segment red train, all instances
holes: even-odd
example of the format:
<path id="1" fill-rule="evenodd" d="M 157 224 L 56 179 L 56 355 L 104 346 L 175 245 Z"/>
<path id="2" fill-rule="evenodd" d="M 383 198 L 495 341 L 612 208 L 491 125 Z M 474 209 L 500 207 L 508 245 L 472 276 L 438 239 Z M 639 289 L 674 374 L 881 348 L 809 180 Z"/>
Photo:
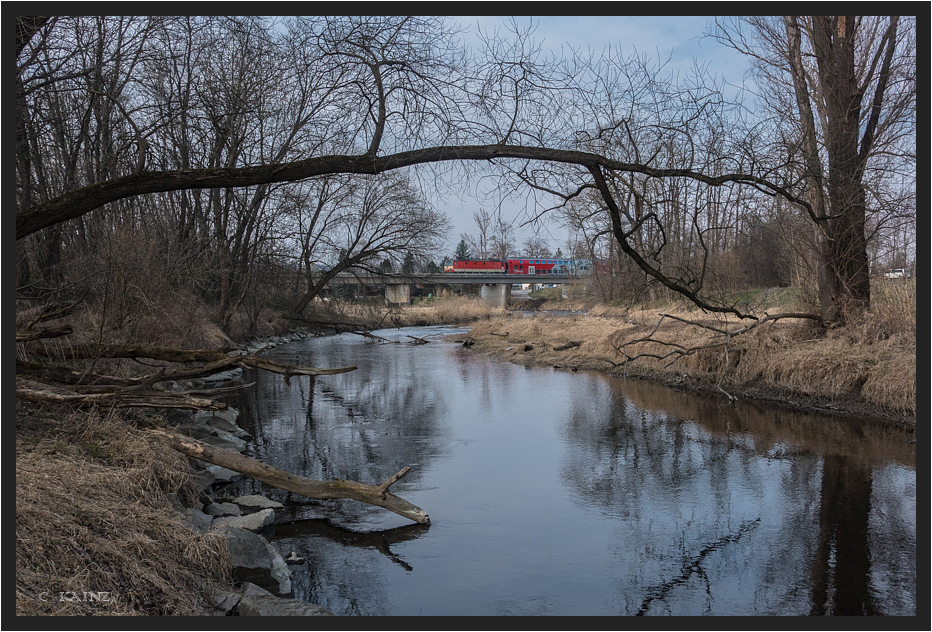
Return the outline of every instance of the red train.
<path id="1" fill-rule="evenodd" d="M 503 260 L 454 260 L 451 271 L 457 273 L 494 273 L 547 275 L 552 274 L 588 274 L 592 268 L 592 263 L 587 260 L 576 260 L 549 258 L 510 258 Z"/>

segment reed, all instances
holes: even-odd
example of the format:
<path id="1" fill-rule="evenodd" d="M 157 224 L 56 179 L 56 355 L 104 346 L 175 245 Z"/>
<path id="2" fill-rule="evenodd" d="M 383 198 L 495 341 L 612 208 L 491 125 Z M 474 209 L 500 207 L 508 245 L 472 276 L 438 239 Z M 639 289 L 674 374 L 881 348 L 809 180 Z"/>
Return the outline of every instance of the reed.
<path id="1" fill-rule="evenodd" d="M 807 402 L 865 413 L 915 418 L 916 402 L 915 283 L 881 286 L 871 310 L 842 327 L 823 329 L 805 320 L 781 320 L 731 340 L 727 356 L 721 346 L 699 350 L 722 339 L 712 330 L 665 318 L 658 328 L 662 312 L 722 329 L 737 329 L 735 318 L 704 314 L 672 304 L 649 308 L 641 306 L 592 306 L 584 316 L 522 318 L 496 315 L 471 329 L 474 349 L 525 364 L 599 370 L 710 389 L 722 385 L 729 393 Z M 768 299 L 771 313 L 798 309 L 797 295 L 786 292 L 786 304 L 781 306 L 777 292 Z M 626 363 L 619 349 L 627 343 L 628 356 L 649 353 L 661 356 L 676 348 L 698 350 L 687 355 L 658 358 L 644 356 Z M 577 347 L 559 350 L 569 340 L 581 341 Z M 653 334 L 654 342 L 630 343 Z M 567 309 L 568 301 L 561 301 L 558 309 Z"/>
<path id="2" fill-rule="evenodd" d="M 187 458 L 140 430 L 135 430 L 124 413 L 74 412 L 64 415 L 53 409 L 21 410 L 17 424 L 16 461 L 16 615 L 199 615 L 200 605 L 213 589 L 230 586 L 229 555 L 222 537 L 200 535 L 184 525 L 172 510 L 169 492 L 192 501 L 197 499 Z"/>

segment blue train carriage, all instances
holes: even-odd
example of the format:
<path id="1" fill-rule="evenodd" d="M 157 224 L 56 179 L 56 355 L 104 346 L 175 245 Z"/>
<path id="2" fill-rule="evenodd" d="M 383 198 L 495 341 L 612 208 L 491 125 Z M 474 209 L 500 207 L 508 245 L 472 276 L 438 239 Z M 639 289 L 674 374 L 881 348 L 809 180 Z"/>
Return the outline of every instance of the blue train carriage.
<path id="1" fill-rule="evenodd" d="M 559 270 L 555 270 L 558 260 L 549 258 L 515 258 L 507 260 L 507 272 L 510 274 L 526 274 L 545 275 L 555 273 Z"/>

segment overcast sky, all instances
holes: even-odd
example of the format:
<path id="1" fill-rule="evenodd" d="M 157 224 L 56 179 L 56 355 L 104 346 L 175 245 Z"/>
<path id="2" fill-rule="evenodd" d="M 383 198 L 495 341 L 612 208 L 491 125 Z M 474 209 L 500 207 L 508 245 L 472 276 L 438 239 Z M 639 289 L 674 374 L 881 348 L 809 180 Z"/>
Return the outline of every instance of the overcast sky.
<path id="1" fill-rule="evenodd" d="M 669 71 L 686 70 L 692 67 L 694 59 L 707 63 L 709 72 L 733 84 L 741 84 L 749 64 L 743 56 L 709 38 L 703 38 L 704 31 L 714 18 L 710 16 L 534 16 L 537 27 L 534 36 L 544 47 L 559 53 L 564 45 L 583 51 L 589 49 L 598 54 L 610 46 L 621 46 L 621 52 L 626 55 L 636 52 L 648 54 L 653 59 L 669 60 Z M 468 198 L 462 201 L 451 196 L 441 208 L 446 211 L 453 221 L 454 226 L 450 248 L 451 253 L 463 233 L 476 233 L 472 215 L 481 206 L 478 201 Z M 451 18 L 469 31 L 462 36 L 469 42 L 475 37 L 477 26 L 488 33 L 510 21 L 508 16 L 454 16 Z M 550 226 L 552 237 L 549 245 L 553 251 L 565 244 L 567 233 L 554 224 Z M 530 233 L 526 230 L 516 230 L 516 242 L 520 249 Z M 524 212 L 524 204 L 518 206 L 510 205 L 512 215 L 518 216 Z M 517 17 L 519 25 L 527 24 L 532 18 Z M 503 27 L 501 33 L 508 33 Z"/>

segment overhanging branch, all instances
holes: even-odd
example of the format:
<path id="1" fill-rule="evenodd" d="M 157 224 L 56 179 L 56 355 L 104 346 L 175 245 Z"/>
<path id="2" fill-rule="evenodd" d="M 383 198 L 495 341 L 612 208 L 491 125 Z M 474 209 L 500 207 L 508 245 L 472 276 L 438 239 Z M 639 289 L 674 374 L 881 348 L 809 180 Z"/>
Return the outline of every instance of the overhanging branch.
<path id="1" fill-rule="evenodd" d="M 16 221 L 16 240 L 21 239 L 46 227 L 79 217 L 108 203 L 144 194 L 180 190 L 241 187 L 302 180 L 322 175 L 341 173 L 374 174 L 420 164 L 456 161 L 472 161 L 508 158 L 545 161 L 614 171 L 639 173 L 656 178 L 685 177 L 713 186 L 719 186 L 733 182 L 758 185 L 779 194 L 792 202 L 809 208 L 808 203 L 776 184 L 749 174 L 727 174 L 715 177 L 687 169 L 661 169 L 642 164 L 621 162 L 595 153 L 539 147 L 497 145 L 439 146 L 382 156 L 362 155 L 341 155 L 323 156 L 285 163 L 235 168 L 193 169 L 136 173 L 88 186 L 17 212 Z"/>

